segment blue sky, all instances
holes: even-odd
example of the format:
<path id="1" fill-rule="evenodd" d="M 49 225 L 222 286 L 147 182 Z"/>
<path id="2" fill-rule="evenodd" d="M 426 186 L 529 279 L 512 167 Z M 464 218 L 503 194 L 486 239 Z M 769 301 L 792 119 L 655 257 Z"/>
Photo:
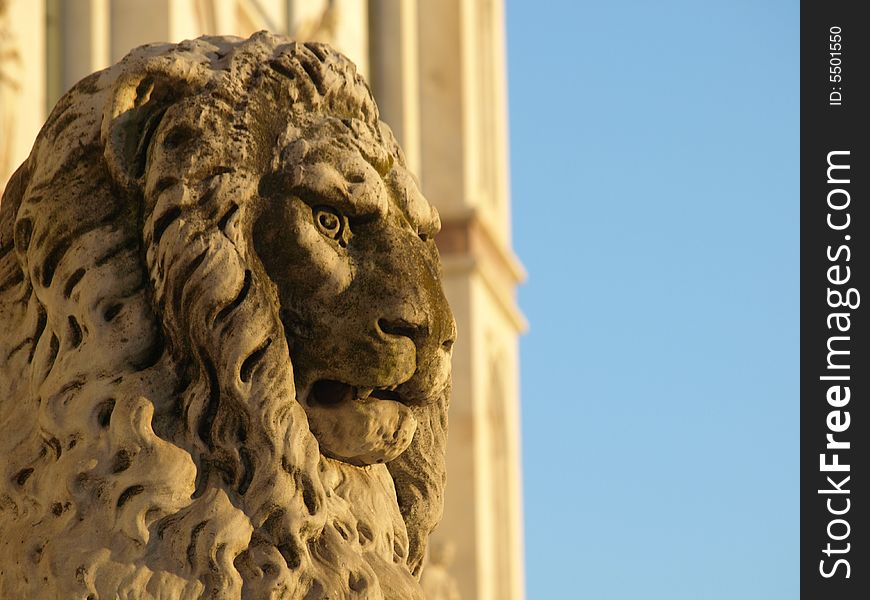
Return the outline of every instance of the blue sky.
<path id="1" fill-rule="evenodd" d="M 785 0 L 549 2 L 507 1 L 513 225 L 516 250 L 530 274 L 519 301 L 532 326 L 521 342 L 524 485 L 527 588 L 529 598 L 712 600 L 774 600 L 798 598 L 799 290 L 799 2 Z"/>

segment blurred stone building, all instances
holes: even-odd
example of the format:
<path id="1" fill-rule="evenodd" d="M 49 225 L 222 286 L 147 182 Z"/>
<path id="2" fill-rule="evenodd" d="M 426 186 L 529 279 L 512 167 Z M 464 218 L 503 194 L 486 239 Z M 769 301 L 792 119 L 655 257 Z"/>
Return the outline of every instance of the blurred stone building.
<path id="1" fill-rule="evenodd" d="M 297 38 L 329 42 L 353 59 L 372 86 L 383 117 L 397 135 L 427 197 L 439 209 L 444 227 L 437 240 L 443 258 L 445 287 L 459 326 L 460 338 L 455 346 L 445 516 L 433 536 L 432 578 L 424 586 L 454 591 L 440 594 L 470 600 L 516 600 L 524 596 L 518 395 L 518 336 L 526 324 L 515 303 L 515 289 L 524 272 L 511 250 L 508 163 L 503 0 L 0 0 L 0 189 L 27 153 L 53 102 L 79 79 L 122 58 L 134 46 L 153 41 L 178 41 L 207 33 L 246 36 L 263 28 Z"/>

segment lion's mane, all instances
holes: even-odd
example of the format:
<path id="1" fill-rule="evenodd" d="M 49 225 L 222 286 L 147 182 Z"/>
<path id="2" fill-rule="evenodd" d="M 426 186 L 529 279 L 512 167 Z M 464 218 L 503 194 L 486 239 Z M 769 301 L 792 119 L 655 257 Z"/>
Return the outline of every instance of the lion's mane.
<path id="1" fill-rule="evenodd" d="M 0 536 L 0 596 L 103 598 L 289 597 L 420 598 L 417 580 L 428 534 L 440 517 L 446 428 L 446 396 L 430 407 L 416 407 L 419 427 L 410 449 L 391 464 L 357 468 L 322 457 L 296 393 L 276 292 L 252 248 L 252 221 L 260 178 L 286 140 L 270 139 L 269 118 L 282 119 L 301 136 L 326 117 L 365 130 L 396 161 L 404 161 L 388 129 L 381 124 L 370 91 L 350 61 L 323 45 L 296 43 L 262 32 L 247 40 L 207 37 L 178 44 L 139 47 L 118 64 L 83 80 L 61 99 L 38 136 L 31 155 L 11 179 L 0 206 Z M 178 150 L 175 177 L 149 169 L 154 137 L 161 136 L 163 151 Z M 169 115 L 188 115 L 169 131 L 159 125 Z"/>

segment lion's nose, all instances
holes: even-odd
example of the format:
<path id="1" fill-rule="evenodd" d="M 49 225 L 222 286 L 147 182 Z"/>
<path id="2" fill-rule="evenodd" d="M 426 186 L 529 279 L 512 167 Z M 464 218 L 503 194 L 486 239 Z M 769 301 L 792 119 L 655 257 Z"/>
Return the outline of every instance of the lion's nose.
<path id="1" fill-rule="evenodd" d="M 427 324 L 420 322 L 414 322 L 404 318 L 395 318 L 391 319 L 381 318 L 377 322 L 379 330 L 385 334 L 406 337 L 417 343 L 425 339 L 429 334 L 429 329 Z"/>

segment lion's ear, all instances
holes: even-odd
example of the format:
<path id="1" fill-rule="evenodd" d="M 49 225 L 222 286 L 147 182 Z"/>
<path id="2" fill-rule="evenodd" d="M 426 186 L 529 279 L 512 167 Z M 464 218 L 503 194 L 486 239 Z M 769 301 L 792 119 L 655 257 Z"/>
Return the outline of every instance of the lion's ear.
<path id="1" fill-rule="evenodd" d="M 101 133 L 105 151 L 104 156 L 114 180 L 127 190 L 141 189 L 151 140 L 168 108 L 173 104 L 191 93 L 191 82 L 167 73 L 147 72 L 129 73 L 118 80 L 104 114 Z"/>

